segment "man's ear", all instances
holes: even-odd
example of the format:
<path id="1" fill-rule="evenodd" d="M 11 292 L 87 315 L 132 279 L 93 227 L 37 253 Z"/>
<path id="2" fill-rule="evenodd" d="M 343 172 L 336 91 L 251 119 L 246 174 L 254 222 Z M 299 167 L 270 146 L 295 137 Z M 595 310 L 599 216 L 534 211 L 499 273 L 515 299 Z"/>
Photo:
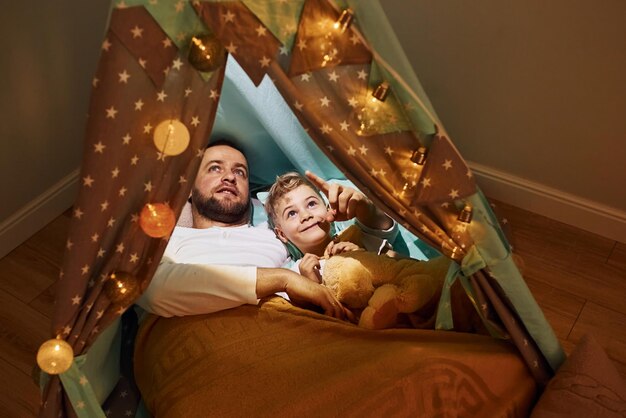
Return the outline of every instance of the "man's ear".
<path id="1" fill-rule="evenodd" d="M 278 227 L 274 227 L 274 231 L 278 239 L 284 243 L 287 243 L 288 241 L 287 237 L 285 235 L 282 230 Z"/>

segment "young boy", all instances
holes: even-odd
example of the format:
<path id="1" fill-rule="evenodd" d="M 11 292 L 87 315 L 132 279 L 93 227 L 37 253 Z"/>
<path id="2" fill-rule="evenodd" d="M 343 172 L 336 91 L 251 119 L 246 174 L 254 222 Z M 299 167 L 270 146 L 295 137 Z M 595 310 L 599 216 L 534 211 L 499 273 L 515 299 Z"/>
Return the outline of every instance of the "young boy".
<path id="1" fill-rule="evenodd" d="M 397 325 L 401 313 L 416 315 L 410 318 L 413 326 L 431 326 L 444 278 L 449 262 L 446 258 L 435 259 L 427 263 L 412 259 L 397 260 L 389 256 L 390 245 L 385 240 L 376 237 L 369 233 L 394 223 L 383 212 L 372 209 L 372 203 L 361 193 L 353 189 L 336 188 L 311 173 L 306 173 L 309 180 L 297 173 L 289 173 L 279 176 L 269 192 L 265 206 L 277 237 L 284 243 L 297 249 L 304 255 L 296 263 L 293 269 L 308 278 L 319 283 L 329 284 L 330 280 L 323 273 L 325 263 L 328 268 L 335 263 L 335 276 L 340 266 L 347 272 L 367 278 L 366 285 L 342 290 L 342 277 L 335 277 L 330 286 L 335 291 L 337 299 L 358 315 L 363 311 L 358 325 L 370 328 L 386 328 Z M 357 224 L 350 227 L 337 236 L 331 235 L 331 223 L 335 218 L 336 213 L 357 217 Z M 316 185 L 327 195 L 331 209 L 328 209 Z M 375 306 L 377 295 L 379 301 L 387 306 Z M 343 259 L 332 261 L 334 255 L 339 255 Z M 385 287 L 386 293 L 374 289 Z M 395 287 L 385 284 L 395 282 Z M 352 283 L 353 279 L 343 280 Z"/>

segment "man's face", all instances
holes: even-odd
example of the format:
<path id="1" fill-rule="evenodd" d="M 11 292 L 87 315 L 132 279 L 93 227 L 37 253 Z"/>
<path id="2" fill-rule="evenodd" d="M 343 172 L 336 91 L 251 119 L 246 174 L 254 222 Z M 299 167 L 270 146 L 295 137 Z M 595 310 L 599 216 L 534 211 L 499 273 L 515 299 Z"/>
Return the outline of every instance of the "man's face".
<path id="1" fill-rule="evenodd" d="M 206 149 L 192 191 L 192 203 L 200 215 L 208 219 L 228 224 L 242 222 L 248 215 L 249 203 L 249 186 L 247 161 L 242 153 L 228 145 L 217 145 Z"/>

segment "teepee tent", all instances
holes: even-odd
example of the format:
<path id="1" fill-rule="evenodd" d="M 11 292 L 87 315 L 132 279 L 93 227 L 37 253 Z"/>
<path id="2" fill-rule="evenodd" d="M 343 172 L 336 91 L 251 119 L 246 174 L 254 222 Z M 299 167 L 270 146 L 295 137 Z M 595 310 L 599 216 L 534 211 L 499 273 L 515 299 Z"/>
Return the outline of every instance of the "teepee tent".
<path id="1" fill-rule="evenodd" d="M 124 368 L 133 367 L 120 360 L 120 348 L 132 330 L 132 303 L 148 285 L 166 245 L 169 232 L 186 201 L 204 149 L 212 134 L 239 137 L 250 161 L 252 186 L 268 186 L 277 174 L 291 169 L 310 170 L 330 179 L 349 180 L 400 224 L 410 255 L 428 257 L 428 251 L 445 255 L 454 260 L 447 276 L 437 314 L 436 329 L 453 330 L 449 289 L 459 280 L 491 335 L 500 338 L 505 336 L 516 345 L 537 382 L 546 382 L 564 359 L 563 351 L 514 263 L 510 247 L 470 171 L 450 139 L 409 66 L 377 1 L 313 0 L 175 1 L 127 0 L 113 5 L 93 85 L 78 196 L 73 209 L 73 218 L 57 290 L 52 336 L 69 344 L 72 363 L 66 372 L 42 376 L 44 402 L 40 416 L 105 416 L 100 406 L 113 390 L 124 391 Z"/>

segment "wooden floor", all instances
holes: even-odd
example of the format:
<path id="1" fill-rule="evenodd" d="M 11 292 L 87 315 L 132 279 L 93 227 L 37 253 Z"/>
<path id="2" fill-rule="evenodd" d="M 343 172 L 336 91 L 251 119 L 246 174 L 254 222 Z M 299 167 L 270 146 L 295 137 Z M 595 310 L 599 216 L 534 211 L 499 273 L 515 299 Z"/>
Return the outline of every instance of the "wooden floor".
<path id="1" fill-rule="evenodd" d="M 571 350 L 585 333 L 593 334 L 614 361 L 621 374 L 626 378 L 626 244 L 613 241 L 507 205 L 496 205 L 511 226 L 513 243 L 517 252 L 525 260 L 524 277 L 567 352 Z M 64 248 L 66 235 L 70 220 L 69 211 L 59 217 L 0 261 L 0 376 L 0 417 L 35 417 L 39 402 L 38 389 L 31 376 L 36 351 L 41 342 L 49 337 L 48 331 L 53 305 L 53 290 Z"/>

